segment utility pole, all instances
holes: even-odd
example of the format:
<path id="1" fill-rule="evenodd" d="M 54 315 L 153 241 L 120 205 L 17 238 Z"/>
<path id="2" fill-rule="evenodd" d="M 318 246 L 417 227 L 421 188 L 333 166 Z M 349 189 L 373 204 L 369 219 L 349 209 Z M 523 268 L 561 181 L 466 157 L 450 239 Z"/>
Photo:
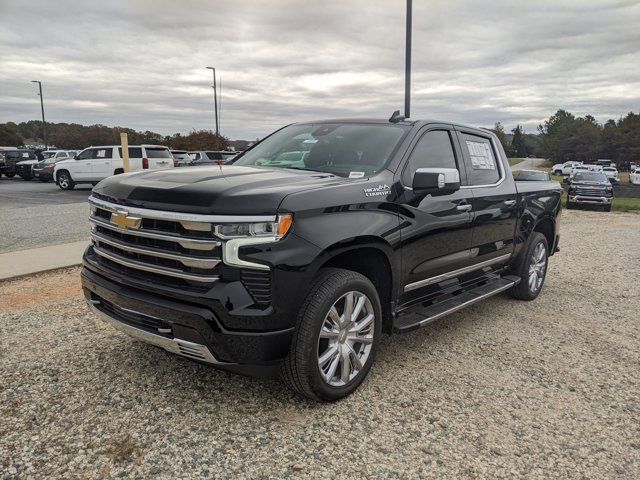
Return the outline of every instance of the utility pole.
<path id="1" fill-rule="evenodd" d="M 42 85 L 40 81 L 35 81 L 35 80 L 31 82 L 34 83 L 38 83 L 39 87 L 39 92 L 41 107 L 42 118 L 43 128 L 43 135 L 45 146 L 45 151 L 48 147 L 47 136 L 46 127 L 45 116 L 43 102 Z"/>
<path id="2" fill-rule="evenodd" d="M 221 121 L 222 101 L 222 80 L 220 76 L 219 81 L 219 92 L 218 113 L 219 111 L 218 118 L 219 128 L 221 131 Z"/>
<path id="3" fill-rule="evenodd" d="M 411 54 L 412 32 L 412 0 L 407 0 L 406 5 L 406 35 L 405 58 L 405 91 L 404 114 L 405 118 L 410 118 L 410 99 L 411 77 Z"/>
<path id="4" fill-rule="evenodd" d="M 215 117 L 215 131 L 217 137 L 219 134 L 219 129 L 218 106 L 218 101 L 216 83 L 216 78 L 215 67 L 205 67 L 208 69 L 212 70 L 213 74 L 213 83 L 212 87 L 214 91 L 214 95 Z"/>

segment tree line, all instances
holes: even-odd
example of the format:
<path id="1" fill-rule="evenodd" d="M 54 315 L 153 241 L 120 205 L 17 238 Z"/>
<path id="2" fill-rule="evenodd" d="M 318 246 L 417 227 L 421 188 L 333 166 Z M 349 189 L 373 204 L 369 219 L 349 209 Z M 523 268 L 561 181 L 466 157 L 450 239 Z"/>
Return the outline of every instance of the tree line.
<path id="1" fill-rule="evenodd" d="M 120 133 L 127 133 L 129 145 L 146 144 L 166 145 L 173 149 L 186 150 L 228 150 L 232 144 L 228 138 L 208 130 L 194 130 L 185 135 L 178 133 L 170 136 L 166 136 L 150 131 L 137 131 L 130 128 L 118 127 L 110 127 L 103 125 L 92 125 L 88 126 L 71 123 L 52 123 L 46 122 L 48 143 L 62 149 L 81 149 L 94 145 L 107 145 L 120 144 Z M 44 144 L 42 122 L 37 120 L 19 123 L 9 122 L 0 125 L 0 146 L 24 146 L 26 142 L 33 144 Z"/>
<path id="2" fill-rule="evenodd" d="M 629 162 L 640 162 L 640 115 L 632 112 L 617 120 L 610 119 L 603 124 L 598 123 L 592 115 L 577 117 L 568 111 L 561 109 L 538 126 L 537 134 L 526 134 L 520 124 L 513 129 L 510 135 L 505 133 L 503 126 L 497 122 L 492 130 L 499 138 L 508 156 L 525 157 L 532 155 L 549 159 L 556 164 L 571 160 L 589 163 L 601 159 L 612 159 L 620 169 L 628 167 Z"/>
<path id="3" fill-rule="evenodd" d="M 617 120 L 611 119 L 600 125 L 592 115 L 577 117 L 565 110 L 561 109 L 538 126 L 537 133 L 526 133 L 521 125 L 517 125 L 509 134 L 499 122 L 491 129 L 499 138 L 508 156 L 513 157 L 533 156 L 547 158 L 556 163 L 572 160 L 592 162 L 598 159 L 611 159 L 621 168 L 628 166 L 629 162 L 640 162 L 640 115 L 632 112 Z M 129 128 L 98 125 L 85 126 L 71 123 L 47 123 L 48 143 L 62 149 L 79 149 L 94 145 L 120 144 L 120 132 L 127 132 L 129 144 L 157 144 L 166 145 L 174 149 L 195 150 L 209 149 L 226 150 L 233 144 L 236 149 L 245 149 L 249 142 L 237 141 L 231 142 L 227 137 L 219 136 L 208 130 L 195 130 L 185 135 L 178 133 L 167 137 L 151 131 L 140 132 Z M 23 146 L 25 141 L 42 144 L 42 121 L 33 120 L 29 122 L 0 124 L 0 146 Z"/>

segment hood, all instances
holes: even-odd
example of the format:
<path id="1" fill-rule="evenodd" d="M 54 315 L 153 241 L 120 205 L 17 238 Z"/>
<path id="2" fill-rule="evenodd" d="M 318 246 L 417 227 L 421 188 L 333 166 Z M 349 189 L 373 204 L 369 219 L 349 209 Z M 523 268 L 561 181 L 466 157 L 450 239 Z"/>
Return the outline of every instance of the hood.
<path id="1" fill-rule="evenodd" d="M 61 165 L 59 166 L 66 165 L 76 162 L 76 160 L 72 158 L 70 158 L 68 159 L 59 161 L 55 163 L 56 166 Z"/>
<path id="2" fill-rule="evenodd" d="M 30 160 L 26 160 L 18 162 L 17 163 L 16 165 L 32 165 L 40 162 L 38 161 L 40 160 L 34 159 Z"/>
<path id="3" fill-rule="evenodd" d="M 137 172 L 112 176 L 100 182 L 92 191 L 105 200 L 127 205 L 153 209 L 206 214 L 274 214 L 284 197 L 293 192 L 347 182 L 344 178 L 325 173 L 272 168 L 225 165 L 221 166 L 210 166 Z"/>

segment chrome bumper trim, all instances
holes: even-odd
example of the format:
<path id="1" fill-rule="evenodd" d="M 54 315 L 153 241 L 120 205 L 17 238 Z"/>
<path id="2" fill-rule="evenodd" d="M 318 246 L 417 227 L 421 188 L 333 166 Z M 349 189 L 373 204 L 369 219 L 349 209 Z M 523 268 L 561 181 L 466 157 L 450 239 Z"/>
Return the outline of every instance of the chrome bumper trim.
<path id="1" fill-rule="evenodd" d="M 569 200 L 580 203 L 599 203 L 610 204 L 612 201 L 612 197 L 596 196 L 573 195 L 575 196 L 569 196 Z"/>
<path id="2" fill-rule="evenodd" d="M 218 361 L 207 346 L 175 338 L 170 338 L 154 334 L 126 324 L 100 310 L 95 306 L 101 302 L 94 300 L 87 301 L 91 311 L 96 314 L 99 318 L 112 326 L 116 329 L 128 335 L 133 338 L 159 347 L 169 352 L 188 358 L 216 365 L 230 365 L 230 363 Z M 128 310 L 128 311 L 142 315 L 146 315 L 139 312 Z"/>

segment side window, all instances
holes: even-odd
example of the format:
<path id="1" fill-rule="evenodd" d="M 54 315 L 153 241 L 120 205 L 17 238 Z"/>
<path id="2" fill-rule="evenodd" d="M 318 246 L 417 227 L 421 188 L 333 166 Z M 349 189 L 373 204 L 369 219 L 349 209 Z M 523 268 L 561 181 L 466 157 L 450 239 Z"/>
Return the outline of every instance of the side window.
<path id="1" fill-rule="evenodd" d="M 408 164 L 403 173 L 403 183 L 407 185 L 411 185 L 415 171 L 420 168 L 458 168 L 454 151 L 451 140 L 450 132 L 443 130 L 432 130 L 423 135 L 415 146 L 409 158 Z"/>
<path id="2" fill-rule="evenodd" d="M 142 148 L 140 147 L 129 147 L 128 150 L 129 154 L 129 158 L 142 158 Z M 122 147 L 119 147 L 118 150 L 120 157 L 121 159 L 122 157 Z"/>
<path id="3" fill-rule="evenodd" d="M 94 154 L 91 158 L 98 159 L 108 159 L 112 158 L 113 149 L 111 148 L 97 148 L 93 150 Z"/>
<path id="4" fill-rule="evenodd" d="M 78 156 L 78 160 L 84 160 L 92 158 L 94 149 L 89 149 L 82 151 Z"/>
<path id="5" fill-rule="evenodd" d="M 496 183 L 500 178 L 500 171 L 491 142 L 488 138 L 467 134 L 461 134 L 462 147 L 466 152 L 468 156 L 467 172 L 468 182 L 469 185 L 486 185 Z"/>

